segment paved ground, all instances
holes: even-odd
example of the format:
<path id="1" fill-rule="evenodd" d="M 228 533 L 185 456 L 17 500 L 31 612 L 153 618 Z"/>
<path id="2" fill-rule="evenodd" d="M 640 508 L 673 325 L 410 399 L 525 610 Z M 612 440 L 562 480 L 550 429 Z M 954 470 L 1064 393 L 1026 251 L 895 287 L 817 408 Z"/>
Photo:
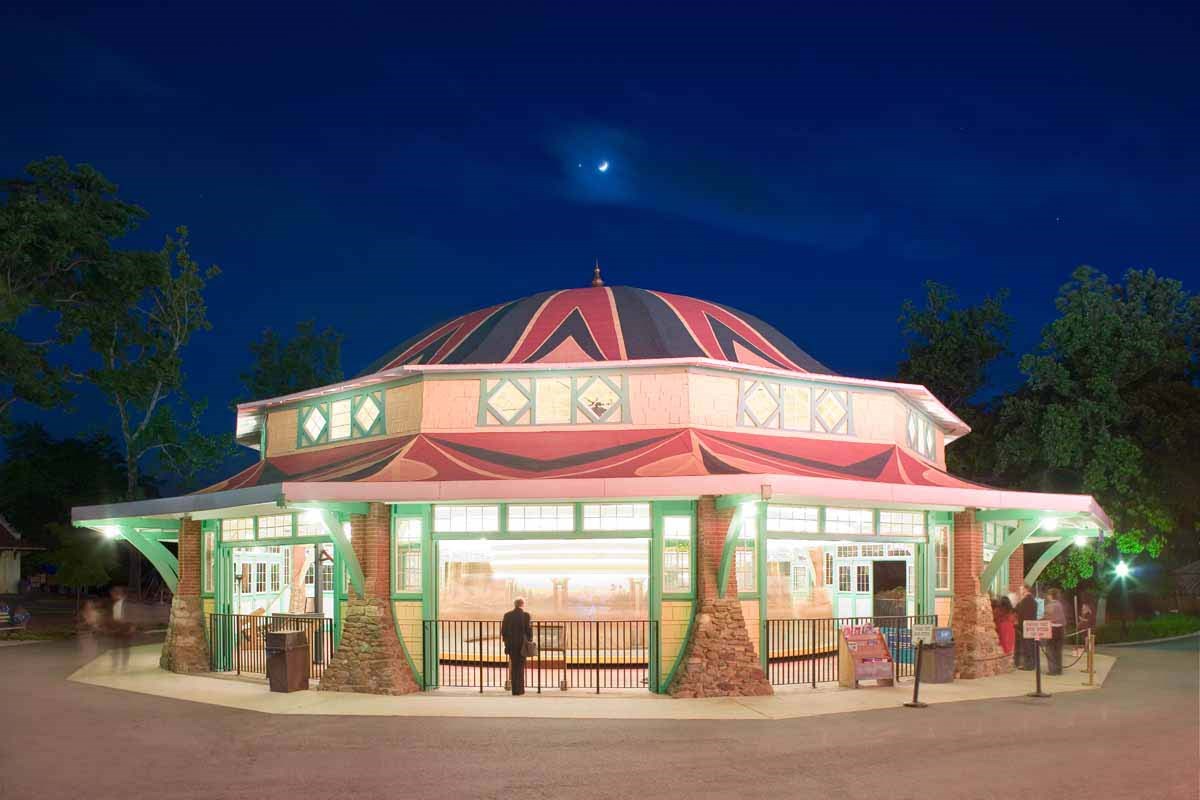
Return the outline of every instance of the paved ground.
<path id="1" fill-rule="evenodd" d="M 1045 702 L 1019 698 L 945 704 L 918 711 L 901 708 L 781 721 L 543 720 L 277 716 L 161 698 L 64 681 L 83 662 L 69 641 L 0 649 L 0 798 L 68 797 L 241 798 L 597 798 L 803 797 L 956 798 L 1200 798 L 1200 653 L 1194 640 L 1123 650 L 1103 690 L 1059 695 Z"/>

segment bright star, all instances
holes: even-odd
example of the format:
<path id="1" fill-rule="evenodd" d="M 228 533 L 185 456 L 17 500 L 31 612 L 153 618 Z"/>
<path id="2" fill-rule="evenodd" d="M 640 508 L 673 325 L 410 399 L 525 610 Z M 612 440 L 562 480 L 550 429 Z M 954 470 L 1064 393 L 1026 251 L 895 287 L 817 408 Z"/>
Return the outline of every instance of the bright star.
<path id="1" fill-rule="evenodd" d="M 609 168 L 609 162 L 606 160 L 600 163 L 597 168 L 599 172 L 606 172 Z"/>

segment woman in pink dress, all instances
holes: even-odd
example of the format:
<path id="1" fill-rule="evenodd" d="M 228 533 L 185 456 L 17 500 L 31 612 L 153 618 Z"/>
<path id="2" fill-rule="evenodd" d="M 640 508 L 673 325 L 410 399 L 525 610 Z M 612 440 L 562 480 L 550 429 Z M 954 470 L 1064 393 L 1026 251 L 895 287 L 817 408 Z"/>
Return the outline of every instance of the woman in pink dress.
<path id="1" fill-rule="evenodd" d="M 1007 597 L 1001 597 L 998 602 L 993 608 L 995 625 L 1002 650 L 1006 654 L 1011 655 L 1015 648 L 1016 631 L 1015 627 L 1016 615 L 1011 602 Z"/>

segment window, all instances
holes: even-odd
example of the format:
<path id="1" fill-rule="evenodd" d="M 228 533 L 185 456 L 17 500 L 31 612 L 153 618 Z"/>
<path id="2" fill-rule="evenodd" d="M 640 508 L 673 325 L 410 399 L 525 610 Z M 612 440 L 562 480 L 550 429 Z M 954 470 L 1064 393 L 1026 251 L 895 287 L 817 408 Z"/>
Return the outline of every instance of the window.
<path id="1" fill-rule="evenodd" d="M 402 517 L 395 520 L 394 536 L 395 558 L 394 591 L 399 593 L 404 592 L 419 592 L 422 588 L 421 550 L 422 520 L 417 517 Z"/>
<path id="2" fill-rule="evenodd" d="M 870 567 L 867 565 L 858 565 L 856 569 L 856 591 L 861 593 L 866 592 L 870 592 Z"/>
<path id="3" fill-rule="evenodd" d="M 950 554 L 949 527 L 945 525 L 934 526 L 933 535 L 933 545 L 935 557 L 935 588 L 941 590 L 950 590 Z"/>
<path id="4" fill-rule="evenodd" d="M 874 512 L 869 509 L 835 508 L 827 508 L 825 514 L 825 532 L 830 533 L 853 534 L 872 534 L 874 530 Z"/>
<path id="5" fill-rule="evenodd" d="M 434 530 L 438 532 L 497 532 L 499 528 L 499 506 L 464 505 L 462 506 L 435 506 Z"/>
<path id="6" fill-rule="evenodd" d="M 739 593 L 752 593 L 757 591 L 755 549 L 753 540 L 740 540 L 735 552 L 736 581 Z"/>
<path id="7" fill-rule="evenodd" d="M 573 505 L 513 505 L 508 507 L 508 530 L 513 531 L 573 531 L 575 526 Z"/>
<path id="8" fill-rule="evenodd" d="M 306 586 L 312 586 L 314 582 L 314 567 L 310 564 L 306 570 L 305 575 L 304 582 Z"/>
<path id="9" fill-rule="evenodd" d="M 258 518 L 258 539 L 287 538 L 292 536 L 293 528 L 293 515 L 281 515 L 263 516 Z"/>
<path id="10" fill-rule="evenodd" d="M 857 545 L 839 545 L 837 548 L 837 558 L 854 558 L 858 556 L 859 551 Z"/>
<path id="11" fill-rule="evenodd" d="M 221 535 L 222 541 L 235 541 L 252 540 L 254 537 L 254 518 L 239 518 L 237 519 L 227 519 L 221 521 Z"/>
<path id="12" fill-rule="evenodd" d="M 331 415 L 330 434 L 330 440 L 338 440 L 350 438 L 352 433 L 351 414 L 351 399 L 348 398 L 331 402 L 330 410 Z"/>
<path id="13" fill-rule="evenodd" d="M 861 548 L 861 555 L 864 557 L 876 558 L 885 556 L 885 548 L 883 544 L 875 545 L 868 545 L 864 544 Z"/>
<path id="14" fill-rule="evenodd" d="M 267 592 L 267 567 L 266 563 L 260 561 L 255 564 L 255 569 L 254 592 L 260 594 Z"/>
<path id="15" fill-rule="evenodd" d="M 270 566 L 270 592 L 279 592 L 281 589 L 281 563 L 272 563 Z"/>
<path id="16" fill-rule="evenodd" d="M 203 551 L 202 556 L 204 567 L 204 574 L 203 591 L 211 594 L 214 590 L 215 548 L 215 533 L 210 530 L 202 532 L 202 547 Z"/>
<path id="17" fill-rule="evenodd" d="M 620 504 L 584 504 L 582 512 L 583 520 L 583 530 L 588 531 L 647 531 L 651 529 L 649 503 L 622 503 Z"/>
<path id="18" fill-rule="evenodd" d="M 322 592 L 333 592 L 333 564 L 327 561 L 322 563 L 321 572 L 322 579 L 321 584 Z"/>
<path id="19" fill-rule="evenodd" d="M 482 380 L 480 393 L 479 424 L 485 426 L 594 424 L 627 422 L 627 383 L 624 375 L 607 373 L 591 375 L 489 378 Z"/>
<path id="20" fill-rule="evenodd" d="M 925 529 L 924 512 L 880 511 L 879 533 L 912 536 L 922 536 Z"/>
<path id="21" fill-rule="evenodd" d="M 907 414 L 906 439 L 909 448 L 929 459 L 934 459 L 936 439 L 933 425 L 927 416 L 911 408 Z"/>
<path id="22" fill-rule="evenodd" d="M 663 520 L 663 590 L 664 594 L 679 593 L 691 593 L 691 555 L 692 521 L 691 516 L 665 516 Z"/>
<path id="23" fill-rule="evenodd" d="M 851 399 L 848 391 L 815 385 L 745 378 L 740 381 L 738 424 L 744 427 L 763 428 L 845 434 L 851 434 Z"/>
<path id="24" fill-rule="evenodd" d="M 297 446 L 303 447 L 332 442 L 377 435 L 385 432 L 384 415 L 384 390 L 373 390 L 331 400 L 325 400 L 298 408 Z"/>
<path id="25" fill-rule="evenodd" d="M 812 593 L 812 581 L 807 560 L 802 559 L 791 564 L 792 594 L 803 599 L 811 599 Z"/>
<path id="26" fill-rule="evenodd" d="M 849 592 L 851 584 L 850 579 L 850 568 L 846 565 L 842 565 L 838 567 L 838 590 L 841 592 Z"/>
<path id="27" fill-rule="evenodd" d="M 815 507 L 803 507 L 768 505 L 766 525 L 768 531 L 814 533 L 819 533 L 819 509 Z"/>
<path id="28" fill-rule="evenodd" d="M 829 552 L 825 552 L 824 557 L 824 567 L 823 582 L 825 586 L 833 586 L 833 581 L 834 563 L 833 554 Z"/>

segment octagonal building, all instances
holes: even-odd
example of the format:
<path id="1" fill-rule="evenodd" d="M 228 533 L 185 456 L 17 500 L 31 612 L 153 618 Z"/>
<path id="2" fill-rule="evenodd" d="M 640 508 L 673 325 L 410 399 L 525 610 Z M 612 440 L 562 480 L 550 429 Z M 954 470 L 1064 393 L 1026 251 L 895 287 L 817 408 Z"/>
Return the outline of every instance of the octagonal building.
<path id="1" fill-rule="evenodd" d="M 602 285 L 598 272 L 591 288 L 549 291 L 470 312 L 402 341 L 353 379 L 295 394 L 241 404 L 237 411 L 237 440 L 261 456 L 255 465 L 198 494 L 74 510 L 75 522 L 126 539 L 145 553 L 176 592 L 163 666 L 178 671 L 256 671 L 265 632 L 284 624 L 306 629 L 320 687 L 391 693 L 458 685 L 497 690 L 508 678 L 497 622 L 516 596 L 525 597 L 543 653 L 526 664 L 528 685 L 540 688 L 647 690 L 688 696 L 767 693 L 777 684 L 836 680 L 837 630 L 867 621 L 885 632 L 897 670 L 911 669 L 910 626 L 925 621 L 953 628 L 962 677 L 1001 669 L 988 598 L 1035 579 L 1048 558 L 1024 565 L 1022 544 L 1052 540 L 1051 554 L 1110 528 L 1092 497 L 1014 492 L 975 484 L 946 473 L 944 448 L 970 429 L 924 387 L 838 375 L 768 323 L 718 303 L 660 291 Z"/>

